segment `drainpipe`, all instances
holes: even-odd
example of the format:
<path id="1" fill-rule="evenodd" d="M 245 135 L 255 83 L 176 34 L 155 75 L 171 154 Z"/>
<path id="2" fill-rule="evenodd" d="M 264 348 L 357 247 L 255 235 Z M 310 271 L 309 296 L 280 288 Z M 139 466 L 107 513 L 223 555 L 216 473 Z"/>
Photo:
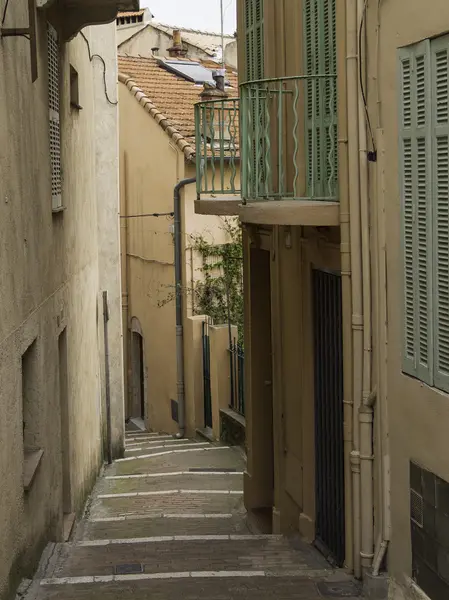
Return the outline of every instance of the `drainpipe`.
<path id="1" fill-rule="evenodd" d="M 358 113 L 358 101 L 357 0 L 346 0 L 346 20 L 347 102 L 348 147 L 350 234 L 351 262 L 352 296 L 353 381 L 353 441 L 351 457 L 353 504 L 353 532 L 354 574 L 356 578 L 361 578 L 361 515 L 360 446 L 359 413 L 362 395 L 363 319 L 362 292 L 362 270 L 360 220 L 359 154 L 358 118 L 354 118 Z"/>
<path id="2" fill-rule="evenodd" d="M 362 404 L 359 415 L 360 425 L 361 512 L 361 559 L 362 573 L 366 573 L 372 565 L 374 554 L 374 521 L 373 517 L 374 503 L 373 495 L 374 491 L 373 482 L 373 409 L 376 393 L 372 391 L 372 369 L 371 298 L 370 241 L 369 195 L 368 172 L 368 159 L 366 121 L 365 108 L 360 87 L 361 82 L 359 80 L 358 100 L 360 200 L 362 253 L 363 305 L 363 381 Z M 357 0 L 357 20 L 360 36 L 363 36 L 362 23 L 366 0 Z M 362 37 L 358 46 L 361 53 L 358 58 L 360 64 L 363 59 L 364 41 Z"/>
<path id="3" fill-rule="evenodd" d="M 181 206 L 180 195 L 181 191 L 185 186 L 196 182 L 196 177 L 181 180 L 174 188 L 174 246 L 175 278 L 176 300 L 176 353 L 177 375 L 178 424 L 179 428 L 178 438 L 183 438 L 185 435 L 185 395 L 184 372 L 183 322 L 182 285 L 182 255 L 181 232 Z"/>
<path id="4" fill-rule="evenodd" d="M 344 384 L 343 397 L 344 446 L 345 504 L 345 566 L 351 571 L 354 565 L 353 548 L 353 509 L 352 486 L 351 457 L 353 441 L 352 353 L 352 325 L 351 274 L 350 221 L 348 185 L 348 116 L 346 110 L 347 96 L 346 73 L 346 14 L 344 4 L 342 10 L 337 12 L 337 40 L 340 40 L 337 55 L 337 96 L 339 100 L 338 119 L 338 130 L 339 134 L 338 143 L 340 218 L 340 243 L 341 265 L 343 321 L 343 380 Z"/>

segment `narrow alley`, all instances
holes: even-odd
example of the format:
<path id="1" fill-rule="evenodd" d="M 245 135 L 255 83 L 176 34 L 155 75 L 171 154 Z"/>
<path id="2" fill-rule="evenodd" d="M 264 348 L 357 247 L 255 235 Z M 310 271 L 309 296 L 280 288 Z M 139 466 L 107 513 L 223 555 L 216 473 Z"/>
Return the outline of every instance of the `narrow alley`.
<path id="1" fill-rule="evenodd" d="M 25 600 L 126 599 L 191 600 L 202 598 L 221 600 L 242 598 L 260 600 L 271 598 L 314 600 L 321 598 L 353 597 L 357 587 L 343 571 L 334 571 L 316 551 L 296 538 L 260 534 L 247 520 L 243 502 L 242 480 L 245 463 L 242 451 L 238 448 L 221 446 L 195 440 L 179 440 L 167 435 L 127 431 L 125 456 L 106 469 L 98 481 L 82 520 L 75 528 L 71 542 L 48 545 L 35 578 L 24 594 Z"/>

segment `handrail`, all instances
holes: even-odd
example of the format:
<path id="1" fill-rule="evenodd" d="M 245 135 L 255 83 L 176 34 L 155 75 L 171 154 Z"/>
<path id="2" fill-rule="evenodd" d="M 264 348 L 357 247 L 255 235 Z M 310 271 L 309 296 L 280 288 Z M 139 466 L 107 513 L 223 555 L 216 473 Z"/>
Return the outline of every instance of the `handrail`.
<path id="1" fill-rule="evenodd" d="M 337 139 L 336 75 L 309 75 L 271 78 L 246 82 L 240 85 L 241 101 L 241 112 L 242 196 L 244 202 L 271 199 L 315 200 L 336 201 L 338 184 Z"/>

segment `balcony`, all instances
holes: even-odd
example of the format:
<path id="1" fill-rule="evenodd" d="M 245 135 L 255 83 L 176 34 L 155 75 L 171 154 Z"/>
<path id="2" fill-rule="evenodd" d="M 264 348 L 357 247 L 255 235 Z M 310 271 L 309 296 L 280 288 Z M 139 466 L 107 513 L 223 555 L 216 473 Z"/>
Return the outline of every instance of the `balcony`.
<path id="1" fill-rule="evenodd" d="M 239 105 L 239 99 L 222 98 L 200 102 L 195 105 L 197 188 L 197 200 L 195 204 L 195 210 L 197 214 L 232 215 L 237 215 L 238 207 L 241 202 L 240 168 L 239 125 L 240 114 Z"/>
<path id="2" fill-rule="evenodd" d="M 262 224 L 331 226 L 339 224 L 338 184 L 336 86 L 336 76 L 310 76 L 279 78 L 248 82 L 241 86 L 241 110 L 242 196 L 243 204 L 239 213 L 243 221 Z"/>
<path id="3" fill-rule="evenodd" d="M 139 0 L 36 0 L 36 5 L 38 9 L 47 10 L 51 13 L 55 21 L 60 23 L 63 41 L 69 41 L 87 25 L 92 25 L 109 23 L 115 21 L 118 11 L 138 10 L 139 6 Z"/>

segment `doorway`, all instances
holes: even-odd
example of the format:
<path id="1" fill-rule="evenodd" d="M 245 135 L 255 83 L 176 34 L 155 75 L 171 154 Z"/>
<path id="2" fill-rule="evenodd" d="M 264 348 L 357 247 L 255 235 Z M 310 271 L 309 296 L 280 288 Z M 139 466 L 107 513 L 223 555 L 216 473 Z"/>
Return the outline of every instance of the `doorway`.
<path id="1" fill-rule="evenodd" d="M 250 391 L 245 409 L 247 421 L 248 451 L 248 486 L 245 490 L 245 500 L 247 508 L 257 520 L 257 526 L 265 533 L 271 533 L 274 501 L 274 484 L 275 480 L 274 465 L 273 399 L 271 292 L 271 255 L 269 249 L 271 245 L 271 235 L 260 236 L 260 246 L 265 243 L 266 249 L 251 247 L 250 252 L 249 271 L 246 275 L 245 285 L 249 287 L 245 304 L 247 319 L 246 329 L 249 334 L 248 358 L 245 362 L 246 369 L 245 378 L 249 378 Z"/>
<path id="2" fill-rule="evenodd" d="M 63 519 L 63 536 L 64 540 L 68 540 L 75 520 L 75 515 L 72 511 L 71 472 L 70 449 L 70 422 L 69 405 L 68 382 L 67 330 L 65 328 L 58 337 L 59 383 L 60 415 L 61 449 L 62 471 L 62 497 Z"/>
<path id="3" fill-rule="evenodd" d="M 314 347 L 315 428 L 315 456 L 316 546 L 332 563 L 339 567 L 343 565 L 345 558 L 344 438 L 343 433 L 343 358 L 341 279 L 339 274 L 313 269 L 312 274 L 312 288 Z"/>
<path id="4" fill-rule="evenodd" d="M 144 353 L 144 348 L 143 337 L 140 332 L 133 330 L 132 333 L 132 350 L 131 354 L 132 358 L 132 404 L 130 418 L 145 420 L 145 376 Z"/>

